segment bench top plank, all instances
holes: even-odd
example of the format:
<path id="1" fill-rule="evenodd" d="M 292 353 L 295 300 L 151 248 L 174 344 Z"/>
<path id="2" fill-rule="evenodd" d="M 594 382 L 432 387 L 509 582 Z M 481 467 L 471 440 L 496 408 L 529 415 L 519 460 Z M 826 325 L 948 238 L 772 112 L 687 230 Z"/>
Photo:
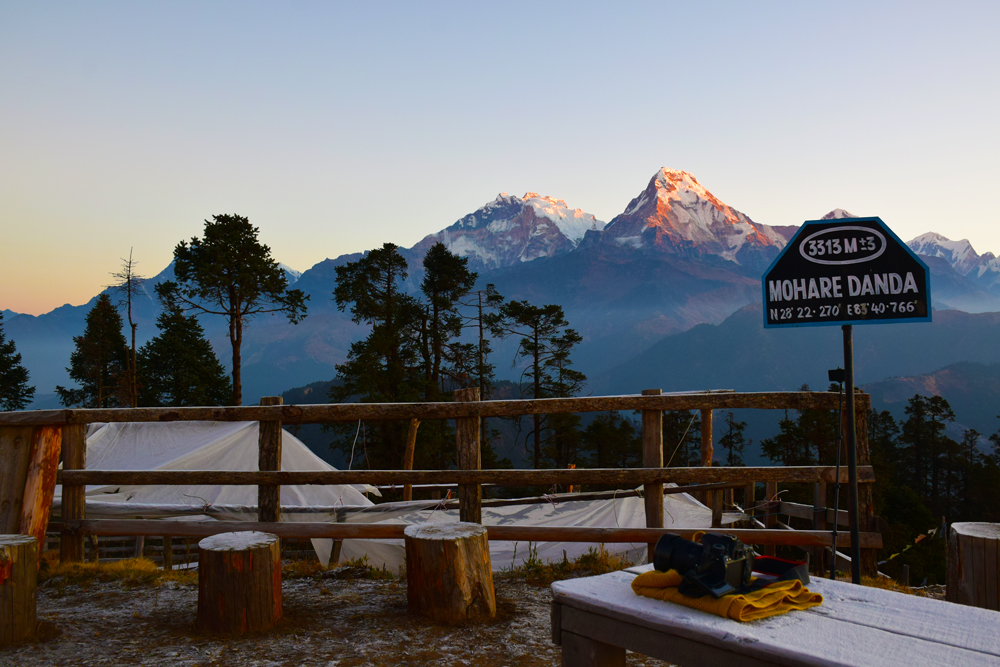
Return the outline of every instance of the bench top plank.
<path id="1" fill-rule="evenodd" d="M 751 623 L 740 623 L 693 609 L 635 595 L 629 586 L 636 573 L 652 566 L 645 566 L 615 573 L 553 583 L 554 601 L 580 610 L 723 649 L 729 653 L 791 665 L 825 665 L 896 664 L 910 667 L 945 664 L 1000 665 L 1000 613 L 824 579 L 813 579 L 809 587 L 825 596 L 821 606 Z"/>

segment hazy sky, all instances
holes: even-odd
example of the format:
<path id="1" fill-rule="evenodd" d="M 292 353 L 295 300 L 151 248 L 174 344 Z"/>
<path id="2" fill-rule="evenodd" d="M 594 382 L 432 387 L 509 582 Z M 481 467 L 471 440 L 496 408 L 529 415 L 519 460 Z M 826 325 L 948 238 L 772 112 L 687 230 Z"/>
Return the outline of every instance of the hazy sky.
<path id="1" fill-rule="evenodd" d="M 151 276 L 169 264 L 175 243 L 201 233 L 204 218 L 224 212 L 248 216 L 277 259 L 301 271 L 324 259 L 392 242 L 409 247 L 501 193 L 541 192 L 610 221 L 663 165 L 691 172 L 720 199 L 764 224 L 798 224 L 839 206 L 859 215 L 879 215 L 904 241 L 928 230 L 971 240 L 976 250 L 1000 253 L 1000 215 L 993 199 L 1000 177 L 1000 3 L 838 2 L 449 3 L 49 2 L 0 1 L 0 307 L 38 315 L 64 303 L 81 304 L 97 293 L 132 246 L 141 272 Z"/>

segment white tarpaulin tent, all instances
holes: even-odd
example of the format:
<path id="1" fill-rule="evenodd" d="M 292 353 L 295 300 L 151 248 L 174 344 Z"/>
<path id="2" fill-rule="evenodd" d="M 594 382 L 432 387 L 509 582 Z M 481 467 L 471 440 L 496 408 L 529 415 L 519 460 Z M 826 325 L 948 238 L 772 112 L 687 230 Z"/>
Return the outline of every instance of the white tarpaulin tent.
<path id="1" fill-rule="evenodd" d="M 91 424 L 87 437 L 86 468 L 98 470 L 216 470 L 253 471 L 258 469 L 258 422 L 173 422 L 169 423 L 125 423 Z M 204 519 L 209 518 L 254 520 L 256 512 L 251 507 L 257 505 L 257 486 L 169 486 L 154 486 L 87 487 L 87 515 L 96 518 L 114 516 L 172 516 L 168 507 L 206 509 L 205 514 L 191 517 L 189 511 L 175 513 L 176 518 Z M 281 487 L 282 506 L 371 506 L 372 502 L 364 495 L 365 486 L 341 486 L 302 485 Z M 281 469 L 304 471 L 335 470 L 288 432 L 282 431 Z M 313 540 L 314 547 L 323 562 L 329 561 L 332 540 Z M 299 521 L 323 521 L 323 515 L 285 514 L 282 520 Z M 227 512 L 209 511 L 210 506 L 226 506 Z"/>
<path id="2" fill-rule="evenodd" d="M 97 470 L 258 470 L 258 422 L 173 422 L 92 424 L 87 435 L 87 468 Z M 256 520 L 257 487 L 253 486 L 162 486 L 104 486 L 87 488 L 87 516 L 93 518 L 117 517 Z M 423 523 L 458 521 L 458 509 L 441 509 L 437 500 L 374 505 L 363 493 L 377 491 L 362 485 L 281 486 L 282 521 Z M 566 494 L 546 502 L 482 508 L 484 525 L 645 527 L 644 500 L 634 495 L 597 500 L 576 500 Z M 493 541 L 489 546 L 494 570 L 519 565 L 532 553 L 543 561 L 579 558 L 592 544 L 545 542 L 534 544 Z M 403 540 L 347 540 L 342 543 L 341 558 L 368 557 L 370 564 L 396 572 L 405 563 Z M 664 529 L 706 527 L 711 526 L 711 510 L 687 494 L 669 494 L 664 497 Z M 283 430 L 281 467 L 285 470 L 336 470 L 311 452 L 301 441 Z M 645 544 L 607 544 L 608 552 L 624 554 L 635 563 L 645 559 Z M 322 563 L 329 563 L 332 540 L 311 540 Z M 292 507 L 314 508 L 296 513 Z"/>

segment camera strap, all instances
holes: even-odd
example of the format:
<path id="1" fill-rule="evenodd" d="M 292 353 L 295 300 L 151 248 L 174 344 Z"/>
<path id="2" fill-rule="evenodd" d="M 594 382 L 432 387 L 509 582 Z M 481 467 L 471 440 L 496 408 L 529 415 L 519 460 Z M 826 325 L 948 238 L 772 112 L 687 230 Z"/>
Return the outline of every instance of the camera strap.
<path id="1" fill-rule="evenodd" d="M 767 556 L 756 556 L 753 561 L 753 573 L 758 576 L 749 587 L 741 592 L 751 592 L 762 589 L 772 584 L 780 581 L 797 580 L 807 585 L 810 580 L 806 562 L 789 560 Z"/>

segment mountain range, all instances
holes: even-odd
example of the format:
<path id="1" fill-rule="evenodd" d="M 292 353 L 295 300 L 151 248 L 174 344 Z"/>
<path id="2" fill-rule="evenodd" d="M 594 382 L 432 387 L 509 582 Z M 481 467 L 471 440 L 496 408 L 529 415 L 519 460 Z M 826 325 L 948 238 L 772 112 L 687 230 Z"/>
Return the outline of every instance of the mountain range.
<path id="1" fill-rule="evenodd" d="M 835 329 L 763 332 L 758 306 L 761 274 L 798 227 L 764 225 L 717 199 L 689 173 L 663 168 L 609 223 L 557 199 L 530 192 L 521 197 L 504 194 L 401 252 L 411 267 L 405 289 L 417 291 L 422 274 L 421 260 L 428 247 L 439 241 L 468 259 L 481 284 L 494 283 L 505 298 L 563 305 L 569 323 L 585 337 L 574 356 L 576 366 L 592 378 L 588 391 L 633 393 L 648 387 L 677 388 L 709 387 L 795 389 L 804 382 L 818 384 L 811 371 L 838 365 L 824 353 L 839 332 Z M 964 349 L 947 343 L 949 335 L 976 332 L 995 337 L 999 324 L 991 313 L 1000 310 L 1000 261 L 991 252 L 979 256 L 967 241 L 952 241 L 930 232 L 909 242 L 931 267 L 934 306 L 940 311 L 951 308 L 966 312 L 935 313 L 935 323 L 888 327 L 895 333 L 873 336 L 912 341 L 874 352 L 871 373 L 861 371 L 866 330 L 883 330 L 887 327 L 859 327 L 859 378 L 875 381 L 894 375 L 932 372 L 946 363 L 994 360 L 979 342 Z M 277 317 L 260 317 L 245 330 L 243 377 L 246 402 L 333 377 L 351 342 L 366 335 L 332 301 L 336 267 L 362 256 L 357 253 L 324 260 L 300 274 L 285 267 L 290 282 L 311 296 L 308 317 L 296 327 Z M 38 317 L 5 312 L 4 331 L 15 341 L 39 393 L 34 407 L 52 407 L 54 385 L 70 383 L 64 367 L 96 297 L 86 305 L 61 307 Z M 170 265 L 148 281 L 134 308 L 140 343 L 154 336 L 158 305 L 153 297 L 153 285 L 174 275 Z M 228 341 L 221 317 L 202 320 L 221 361 L 229 362 Z M 510 367 L 515 343 L 499 344 L 495 358 L 500 376 L 516 379 L 518 369 Z M 949 354 L 928 354 L 923 345 L 944 345 Z M 839 208 L 828 217 L 851 217 Z"/>

